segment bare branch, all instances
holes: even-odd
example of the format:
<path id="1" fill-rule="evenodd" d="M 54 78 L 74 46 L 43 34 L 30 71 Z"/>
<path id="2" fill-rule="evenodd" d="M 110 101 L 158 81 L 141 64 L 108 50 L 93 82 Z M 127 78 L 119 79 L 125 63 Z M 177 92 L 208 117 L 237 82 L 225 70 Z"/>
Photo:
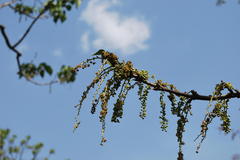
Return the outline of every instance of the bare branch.
<path id="1" fill-rule="evenodd" d="M 44 14 L 46 10 L 43 10 L 43 11 L 39 13 L 39 15 L 35 18 L 34 19 L 25 32 L 22 36 L 13 46 L 14 48 L 18 46 L 26 37 L 34 25 L 40 17 Z"/>
<path id="2" fill-rule="evenodd" d="M 17 1 L 18 0 L 14 0 L 0 4 L 0 9 L 5 7 L 8 6 L 9 6 Z"/>
<path id="3" fill-rule="evenodd" d="M 8 37 L 5 31 L 5 27 L 2 25 L 0 25 L 1 34 L 2 34 L 6 44 L 9 49 L 11 49 L 15 54 L 16 52 L 16 56 L 17 64 L 20 72 L 21 70 L 20 63 L 21 65 L 20 61 L 20 58 L 22 54 L 13 46 L 12 45 L 10 42 Z"/>
<path id="4" fill-rule="evenodd" d="M 28 78 L 26 78 L 26 80 L 35 85 L 42 86 L 50 86 L 54 84 L 59 83 L 59 81 L 57 80 L 51 80 L 53 81 L 43 83 L 37 82 L 32 79 Z"/>

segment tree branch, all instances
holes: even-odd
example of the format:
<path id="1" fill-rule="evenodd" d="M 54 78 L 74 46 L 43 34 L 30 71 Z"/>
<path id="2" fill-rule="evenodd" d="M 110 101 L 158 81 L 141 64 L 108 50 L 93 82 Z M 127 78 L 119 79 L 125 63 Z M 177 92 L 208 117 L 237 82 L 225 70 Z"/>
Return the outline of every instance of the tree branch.
<path id="1" fill-rule="evenodd" d="M 18 46 L 26 37 L 32 28 L 33 26 L 37 21 L 45 12 L 47 10 L 43 10 L 43 11 L 39 13 L 39 15 L 35 18 L 34 18 L 32 22 L 27 29 L 20 39 L 13 45 L 14 48 Z"/>
<path id="2" fill-rule="evenodd" d="M 20 64 L 21 66 L 20 59 L 20 58 L 22 54 L 13 46 L 12 45 L 10 42 L 8 37 L 5 31 L 5 27 L 2 25 L 0 25 L 1 34 L 2 34 L 6 44 L 9 49 L 11 49 L 15 54 L 16 52 L 16 56 L 17 64 L 20 72 L 21 71 L 21 67 Z"/>
<path id="3" fill-rule="evenodd" d="M 49 93 L 53 92 L 52 91 L 52 85 L 60 82 L 58 81 L 60 80 L 52 80 L 48 82 L 42 83 L 35 81 L 32 79 L 25 77 L 26 80 L 31 83 L 38 86 L 49 86 Z"/>
<path id="4" fill-rule="evenodd" d="M 14 0 L 0 4 L 0 9 L 5 7 L 8 6 L 9 6 L 17 1 L 18 0 Z"/>
<path id="5" fill-rule="evenodd" d="M 34 18 L 32 22 L 22 36 L 14 45 L 11 44 L 9 39 L 5 31 L 5 27 L 2 25 L 0 25 L 1 34 L 2 34 L 6 44 L 8 48 L 14 52 L 15 54 L 16 52 L 16 59 L 19 70 L 20 73 L 21 71 L 21 67 L 20 58 L 22 54 L 15 48 L 26 38 L 26 37 L 34 25 L 41 16 L 45 13 L 46 9 L 43 10 L 43 11 L 39 13 L 39 15 L 35 18 Z M 10 2 L 9 6 L 11 4 Z"/>
<path id="6" fill-rule="evenodd" d="M 227 94 L 219 96 L 209 95 L 201 95 L 196 91 L 192 90 L 189 92 L 182 92 L 178 90 L 173 87 L 171 88 L 172 87 L 169 88 L 159 80 L 158 80 L 154 83 L 150 82 L 142 77 L 139 73 L 138 70 L 132 67 L 131 72 L 131 73 L 128 78 L 132 78 L 136 81 L 151 86 L 153 90 L 166 92 L 171 93 L 179 97 L 180 96 L 182 96 L 192 100 L 199 100 L 210 101 L 223 100 L 233 98 L 240 98 L 240 91 L 235 89 L 231 90 Z M 100 50 L 93 55 L 101 55 L 102 57 L 102 59 L 106 59 L 109 63 L 110 61 L 110 66 L 114 67 L 123 63 L 119 62 L 118 58 L 115 54 L 102 50 Z"/>
<path id="7" fill-rule="evenodd" d="M 5 30 L 5 26 L 4 26 L 0 24 L 0 30 L 6 44 L 9 49 L 13 51 L 16 55 L 16 59 L 18 67 L 20 73 L 22 72 L 20 58 L 23 55 L 16 48 L 26 37 L 34 25 L 41 16 L 45 13 L 46 9 L 43 10 L 43 11 L 39 13 L 39 15 L 35 18 L 34 18 L 32 22 L 22 36 L 14 45 L 12 45 L 7 34 Z M 44 83 L 40 83 L 33 80 L 29 78 L 25 77 L 26 80 L 31 83 L 35 85 L 42 86 L 50 86 L 50 87 L 54 84 L 60 82 L 57 80 L 53 80 L 49 82 Z M 11 4 L 9 1 L 8 5 L 12 4 L 13 2 L 13 0 Z"/>
<path id="8" fill-rule="evenodd" d="M 57 80 L 52 80 L 49 82 L 41 83 L 37 82 L 32 79 L 28 78 L 26 78 L 26 80 L 35 85 L 42 86 L 50 86 L 54 84 L 60 82 Z"/>
<path id="9" fill-rule="evenodd" d="M 200 95 L 195 91 L 190 91 L 190 93 L 185 92 L 181 92 L 177 90 L 172 90 L 167 88 L 163 86 L 158 84 L 159 83 L 153 83 L 146 81 L 136 80 L 138 81 L 148 85 L 152 87 L 153 87 L 154 90 L 160 91 L 164 91 L 166 92 L 175 94 L 177 96 L 181 96 L 194 100 L 203 100 L 207 101 L 214 100 L 214 101 L 218 100 L 222 100 L 232 98 L 240 98 L 240 92 L 238 91 L 234 93 L 235 92 L 229 93 L 225 94 L 227 95 L 217 96 L 207 95 Z M 136 78 L 135 76 L 134 78 Z"/>

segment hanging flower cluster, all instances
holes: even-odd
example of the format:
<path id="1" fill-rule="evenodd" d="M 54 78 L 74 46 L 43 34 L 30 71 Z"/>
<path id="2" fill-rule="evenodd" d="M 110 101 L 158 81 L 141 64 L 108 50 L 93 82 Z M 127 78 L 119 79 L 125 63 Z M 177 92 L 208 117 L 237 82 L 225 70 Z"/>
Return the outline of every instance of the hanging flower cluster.
<path id="1" fill-rule="evenodd" d="M 230 117 L 228 113 L 229 108 L 228 103 L 231 98 L 240 98 L 240 91 L 234 88 L 231 83 L 222 82 L 216 85 L 215 90 L 212 95 L 205 96 L 198 94 L 198 92 L 194 90 L 187 92 L 181 92 L 172 84 L 167 83 L 160 80 L 155 80 L 155 77 L 149 75 L 148 71 L 135 69 L 131 61 L 124 61 L 120 62 L 117 56 L 113 53 L 102 50 L 100 50 L 93 55 L 93 58 L 86 60 L 73 68 L 74 73 L 82 69 L 95 65 L 97 60 L 100 60 L 101 64 L 98 71 L 95 73 L 95 77 L 83 93 L 79 103 L 75 106 L 77 109 L 76 121 L 74 125 L 74 129 L 78 128 L 80 121 L 79 115 L 84 101 L 87 97 L 90 90 L 96 87 L 96 89 L 93 95 L 91 110 L 92 114 L 96 113 L 96 109 L 98 105 L 100 106 L 99 119 L 102 125 L 101 132 L 101 145 L 107 141 L 104 135 L 106 127 L 106 117 L 109 111 L 109 103 L 110 99 L 116 97 L 115 103 L 113 105 L 111 119 L 112 122 L 119 123 L 121 118 L 123 117 L 125 100 L 130 90 L 134 89 L 135 86 L 138 86 L 138 94 L 141 106 L 139 115 L 143 120 L 147 114 L 147 101 L 150 90 L 160 92 L 159 100 L 160 102 L 160 114 L 159 118 L 162 131 L 167 131 L 168 123 L 165 98 L 169 100 L 171 106 L 170 108 L 171 114 L 177 117 L 177 124 L 176 135 L 179 147 L 178 156 L 177 160 L 183 160 L 183 155 L 182 146 L 184 145 L 183 134 L 185 132 L 185 128 L 189 115 L 192 115 L 191 111 L 192 107 L 191 103 L 195 100 L 202 100 L 209 101 L 208 110 L 212 108 L 212 111 L 206 113 L 204 120 L 202 122 L 200 135 L 196 138 L 202 137 L 202 138 L 197 148 L 197 152 L 199 149 L 201 144 L 206 137 L 208 126 L 214 118 L 219 117 L 222 122 L 221 127 L 225 133 L 230 133 Z M 211 107 L 213 102 L 215 102 L 214 107 Z M 151 79 L 154 82 L 150 82 Z"/>

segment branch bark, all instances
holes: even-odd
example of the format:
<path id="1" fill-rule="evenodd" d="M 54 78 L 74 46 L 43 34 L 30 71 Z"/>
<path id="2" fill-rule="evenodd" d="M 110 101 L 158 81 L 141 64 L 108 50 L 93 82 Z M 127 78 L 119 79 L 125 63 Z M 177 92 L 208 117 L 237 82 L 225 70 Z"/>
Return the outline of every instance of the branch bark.
<path id="1" fill-rule="evenodd" d="M 21 71 L 21 67 L 20 58 L 22 55 L 11 43 L 5 31 L 5 27 L 2 25 L 0 25 L 0 27 L 1 33 L 8 48 L 13 51 L 16 55 L 16 59 L 19 70 L 20 71 Z"/>
<path id="2" fill-rule="evenodd" d="M 202 100 L 207 101 L 214 100 L 212 101 L 228 99 L 233 98 L 240 98 L 240 92 L 236 90 L 236 92 L 230 92 L 224 95 L 220 96 L 205 95 L 201 95 L 196 92 L 197 91 L 191 90 L 190 93 L 178 91 L 179 90 L 172 90 L 165 87 L 157 84 L 158 83 L 153 83 L 146 81 L 139 81 L 152 87 L 153 87 L 154 90 L 160 91 L 164 91 L 170 93 L 172 93 L 177 96 L 181 96 L 194 100 Z"/>

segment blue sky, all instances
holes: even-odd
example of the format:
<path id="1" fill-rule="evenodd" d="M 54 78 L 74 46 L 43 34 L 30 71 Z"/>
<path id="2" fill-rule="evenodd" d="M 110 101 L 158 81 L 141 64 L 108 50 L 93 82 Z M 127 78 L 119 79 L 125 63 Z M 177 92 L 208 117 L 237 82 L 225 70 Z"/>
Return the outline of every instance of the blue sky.
<path id="1" fill-rule="evenodd" d="M 192 89 L 198 90 L 202 94 L 210 94 L 216 83 L 222 80 L 231 82 L 236 88 L 240 88 L 240 73 L 239 69 L 240 49 L 240 5 L 235 1 L 230 1 L 225 5 L 217 7 L 214 0 L 204 0 L 200 1 L 192 0 L 179 1 L 175 0 L 153 0 L 149 1 L 125 0 L 91 0 L 83 2 L 80 8 L 69 13 L 67 22 L 63 24 L 55 24 L 48 20 L 40 20 L 29 35 L 19 48 L 24 54 L 22 59 L 27 62 L 33 60 L 37 63 L 45 61 L 53 65 L 54 69 L 59 69 L 61 64 L 76 65 L 96 51 L 101 48 L 114 52 L 124 60 L 131 60 L 136 68 L 149 70 L 156 78 L 175 84 L 179 90 L 188 91 Z M 175 135 L 176 127 L 176 118 L 168 115 L 171 124 L 167 133 L 161 131 L 158 117 L 160 110 L 157 93 L 151 93 L 148 103 L 148 117 L 144 120 L 138 117 L 140 109 L 140 104 L 136 95 L 136 91 L 132 91 L 126 102 L 124 110 L 124 116 L 120 124 L 114 124 L 108 121 L 106 132 L 107 142 L 103 147 L 99 145 L 101 126 L 97 115 L 90 115 L 91 96 L 85 103 L 81 113 L 81 124 L 78 130 L 73 134 L 72 130 L 76 111 L 73 106 L 78 103 L 82 92 L 93 76 L 94 71 L 90 69 L 79 73 L 77 80 L 74 84 L 66 85 L 54 85 L 50 94 L 48 88 L 35 86 L 23 80 L 19 80 L 16 74 L 17 68 L 14 54 L 6 47 L 2 38 L 0 38 L 0 71 L 1 75 L 0 92 L 0 128 L 8 128 L 21 137 L 30 134 L 33 138 L 33 142 L 44 142 L 47 149 L 56 148 L 56 155 L 52 157 L 53 160 L 69 158 L 73 160 L 83 159 L 88 160 L 153 160 L 162 159 L 171 160 L 177 158 L 177 143 Z M 226 136 L 218 131 L 219 121 L 215 120 L 210 129 L 206 140 L 203 144 L 199 154 L 194 153 L 197 145 L 194 141 L 200 130 L 200 124 L 205 112 L 208 103 L 196 101 L 193 105 L 193 115 L 187 125 L 185 136 L 186 144 L 183 148 L 186 160 L 208 160 L 213 159 L 224 160 L 231 159 L 232 155 L 240 152 L 239 139 L 232 141 L 230 135 Z M 22 33 L 30 21 L 24 19 L 19 23 L 17 16 L 6 8 L 0 10 L 0 23 L 5 25 L 12 41 Z M 239 129 L 239 111 L 240 105 L 239 100 L 234 100 L 230 103 L 231 107 L 232 129 Z"/>

